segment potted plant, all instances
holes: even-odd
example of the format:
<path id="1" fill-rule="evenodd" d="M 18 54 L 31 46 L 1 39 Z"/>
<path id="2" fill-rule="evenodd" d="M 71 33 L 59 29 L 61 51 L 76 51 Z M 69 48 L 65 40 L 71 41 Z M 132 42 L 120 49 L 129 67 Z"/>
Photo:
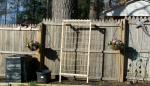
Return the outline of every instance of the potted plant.
<path id="1" fill-rule="evenodd" d="M 26 47 L 28 47 L 31 51 L 35 51 L 36 50 L 40 47 L 40 43 L 36 41 L 31 40 L 30 42 L 27 42 Z"/>
<path id="2" fill-rule="evenodd" d="M 113 40 L 108 42 L 108 46 L 109 46 L 114 50 L 122 50 L 124 48 L 124 44 L 121 40 L 113 39 Z"/>

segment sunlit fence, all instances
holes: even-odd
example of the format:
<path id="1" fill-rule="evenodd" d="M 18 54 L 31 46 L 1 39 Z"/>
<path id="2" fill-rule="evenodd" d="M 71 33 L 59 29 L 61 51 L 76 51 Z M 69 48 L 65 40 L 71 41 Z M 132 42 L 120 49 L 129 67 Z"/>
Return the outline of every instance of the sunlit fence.
<path id="1" fill-rule="evenodd" d="M 34 25 L 27 27 L 25 25 L 25 27 L 18 25 L 3 25 L 1 26 L 0 27 L 0 68 L 1 72 L 0 70 L 0 75 L 3 76 L 5 75 L 5 58 L 8 56 L 16 54 L 24 54 L 35 55 L 36 57 L 37 52 L 34 52 L 28 49 L 28 47 L 26 46 L 28 42 L 32 40 L 37 40 L 38 42 L 39 38 L 38 40 L 38 36 L 40 32 L 40 31 L 39 27 L 34 26 Z"/>
<path id="2" fill-rule="evenodd" d="M 56 21 L 47 19 L 42 21 L 46 27 L 46 32 L 45 49 L 44 53 L 45 57 L 45 66 L 51 71 L 51 75 L 60 75 L 60 65 L 61 67 L 61 72 L 65 73 L 82 74 L 88 74 L 88 79 L 105 80 L 115 80 L 120 81 L 124 79 L 122 78 L 132 79 L 145 80 L 149 80 L 150 76 L 149 68 L 150 62 L 149 58 L 150 48 L 149 44 L 150 40 L 149 34 L 150 22 L 150 17 L 129 17 L 125 19 L 113 19 L 113 18 L 97 20 L 91 20 L 91 32 L 88 25 L 85 26 L 86 22 L 80 22 L 83 20 L 72 20 L 76 22 L 67 23 L 63 29 L 62 22 L 58 20 Z M 14 54 L 28 54 L 36 56 L 36 52 L 31 51 L 25 46 L 27 39 L 36 40 L 38 39 L 38 34 L 39 32 L 38 27 L 22 27 L 13 25 L 15 26 L 0 26 L 0 71 L 0 75 L 3 76 L 5 75 L 5 57 Z M 114 50 L 111 46 L 108 46 L 109 42 L 115 39 L 120 40 L 125 44 L 123 51 L 118 50 Z M 88 56 L 89 58 L 89 68 L 87 71 Z M 77 79 L 82 79 L 82 76 L 76 76 Z M 137 26 L 141 24 L 141 28 Z M 90 31 L 91 36 L 88 35 Z M 59 62 L 62 61 L 62 64 Z"/>

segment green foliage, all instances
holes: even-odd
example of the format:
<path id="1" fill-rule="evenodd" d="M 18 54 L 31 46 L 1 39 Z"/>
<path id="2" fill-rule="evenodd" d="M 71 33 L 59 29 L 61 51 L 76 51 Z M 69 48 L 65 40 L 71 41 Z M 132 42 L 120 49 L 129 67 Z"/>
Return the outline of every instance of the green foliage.
<path id="1" fill-rule="evenodd" d="M 36 24 L 42 21 L 44 19 L 42 18 L 49 17 L 50 19 L 51 15 L 51 3 L 47 3 L 48 1 L 51 2 L 51 0 L 29 0 L 29 2 L 23 4 L 23 5 L 26 10 L 22 12 L 18 13 L 17 18 L 17 23 L 20 24 L 25 22 L 28 23 L 32 24 Z M 78 5 L 77 10 L 78 8 L 77 17 L 80 19 L 88 19 L 89 17 L 90 4 L 90 0 L 78 0 Z M 100 0 L 100 11 L 104 10 L 103 9 L 103 5 L 104 6 L 102 2 L 104 1 L 102 0 Z"/>
<path id="2" fill-rule="evenodd" d="M 20 86 L 27 86 L 23 84 L 19 84 L 21 85 L 17 85 Z"/>
<path id="3" fill-rule="evenodd" d="M 34 82 L 31 82 L 27 85 L 21 84 L 17 86 L 40 86 L 38 85 Z"/>
<path id="4" fill-rule="evenodd" d="M 90 0 L 78 0 L 78 18 L 83 19 L 88 19 L 89 17 L 90 5 L 94 5 L 90 3 Z M 103 7 L 104 9 L 104 5 L 103 1 L 105 0 L 99 0 L 97 4 L 98 4 L 98 7 L 95 8 L 99 9 L 95 11 L 98 11 L 100 13 L 104 10 Z"/>
<path id="5" fill-rule="evenodd" d="M 90 4 L 90 0 L 78 0 L 78 18 L 83 19 L 88 19 L 89 13 Z"/>
<path id="6" fill-rule="evenodd" d="M 0 3 L 4 1 L 5 0 L 0 0 Z"/>
<path id="7" fill-rule="evenodd" d="M 46 9 L 45 2 L 46 4 L 45 0 L 42 0 L 42 2 L 38 0 L 29 0 L 31 1 L 26 3 L 25 2 L 24 7 L 26 10 L 20 13 L 18 13 L 17 18 L 18 16 L 17 20 L 18 18 L 17 23 L 22 23 L 26 22 L 27 23 L 36 24 L 42 21 L 45 16 L 46 18 Z"/>
<path id="8" fill-rule="evenodd" d="M 37 83 L 31 82 L 30 81 L 29 86 L 40 86 L 36 84 Z"/>

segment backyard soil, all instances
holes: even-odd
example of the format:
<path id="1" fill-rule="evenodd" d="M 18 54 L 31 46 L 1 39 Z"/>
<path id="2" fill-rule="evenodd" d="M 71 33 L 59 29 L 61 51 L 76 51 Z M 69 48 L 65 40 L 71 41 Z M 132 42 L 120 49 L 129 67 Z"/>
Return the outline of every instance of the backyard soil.
<path id="1" fill-rule="evenodd" d="M 71 85 L 76 86 L 74 85 L 79 86 L 83 86 L 81 85 L 90 86 L 150 86 L 150 81 L 127 81 L 123 82 L 111 81 L 89 81 L 89 83 L 86 83 L 86 80 L 79 80 L 69 79 L 65 79 L 67 80 L 63 80 L 61 81 L 63 82 L 59 83 L 58 80 L 52 80 L 48 83 L 46 84 L 56 84 L 58 86 L 60 85 L 58 84 L 62 84 L 60 86 L 70 86 Z M 0 83 L 5 83 L 5 81 L 4 80 L 0 80 Z M 35 81 L 37 84 L 41 84 L 42 83 L 38 83 Z M 2 86 L 1 84 L 0 86 Z"/>
<path id="2" fill-rule="evenodd" d="M 86 81 L 76 80 L 71 81 L 73 80 L 64 80 L 60 83 L 63 84 L 67 84 L 71 85 L 69 84 L 74 85 L 79 85 L 83 86 L 81 85 L 95 86 L 150 86 L 150 82 L 148 81 L 127 81 L 123 82 L 111 81 L 90 81 L 87 85 Z M 56 84 L 59 82 L 52 82 L 50 83 Z"/>

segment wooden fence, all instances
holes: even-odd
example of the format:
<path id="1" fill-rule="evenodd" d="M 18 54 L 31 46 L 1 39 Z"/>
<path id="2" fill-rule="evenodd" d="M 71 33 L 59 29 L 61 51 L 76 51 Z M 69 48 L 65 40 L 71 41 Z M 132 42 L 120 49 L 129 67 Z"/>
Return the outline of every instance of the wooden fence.
<path id="1" fill-rule="evenodd" d="M 137 25 L 143 23 L 140 23 L 144 20 L 148 20 L 150 21 L 149 17 L 129 17 L 125 19 L 116 19 L 118 20 L 111 18 L 110 19 L 94 20 L 92 21 L 91 40 L 90 48 L 89 77 L 90 79 L 103 80 L 112 80 L 123 81 L 124 78 L 131 79 L 149 80 L 150 76 L 149 68 L 150 63 L 149 56 L 150 51 L 149 41 L 150 43 L 149 32 L 150 24 L 149 22 L 145 22 L 142 26 L 146 26 L 146 29 L 143 30 L 142 27 L 137 28 Z M 38 31 L 39 30 L 19 30 L 21 29 L 16 30 L 10 29 L 12 30 L 7 30 L 6 27 L 1 26 L 0 33 L 0 66 L 0 75 L 5 75 L 5 69 L 4 65 L 5 65 L 4 60 L 8 55 L 21 53 L 19 54 L 34 54 L 36 53 L 30 51 L 24 46 L 26 41 L 26 38 L 35 39 L 36 39 Z M 61 43 L 62 21 L 54 21 L 47 19 L 42 21 L 45 24 L 46 28 L 46 32 L 45 53 L 45 66 L 51 71 L 51 75 L 59 75 L 59 68 L 61 44 Z M 117 39 L 121 40 L 125 43 L 126 49 L 125 47 L 125 51 L 123 54 L 118 50 L 112 50 L 108 45 L 109 41 L 113 40 L 111 39 Z M 67 58 L 66 62 L 67 62 L 66 66 L 73 64 L 75 64 L 68 59 L 71 58 L 77 53 L 81 53 L 78 51 L 73 51 L 71 52 L 66 52 Z M 86 36 L 82 37 L 82 33 L 86 33 L 86 28 L 79 33 L 79 40 L 80 42 L 84 41 L 85 43 L 86 39 L 87 41 Z M 76 58 L 82 60 L 77 62 L 77 65 L 84 64 L 87 60 L 81 57 Z M 73 37 L 73 34 L 69 34 L 68 36 Z M 70 65 L 70 67 L 74 72 L 74 66 L 72 69 Z M 84 67 L 80 68 L 78 69 L 84 69 Z M 141 22 L 137 22 L 140 20 L 141 20 Z"/>
<path id="2" fill-rule="evenodd" d="M 149 37 L 148 35 L 150 26 L 150 22 L 146 22 L 143 24 L 147 27 L 146 31 L 148 32 L 143 32 L 142 27 L 138 28 L 137 27 L 138 24 L 144 20 L 146 20 L 150 21 L 150 17 L 128 17 L 125 19 L 115 19 L 109 18 L 111 19 L 105 19 L 94 21 L 92 21 L 93 26 L 97 26 L 92 28 L 91 36 L 91 40 L 90 61 L 90 68 L 89 73 L 90 79 L 107 80 L 116 80 L 121 81 L 126 78 L 126 79 L 149 80 L 150 74 L 149 69 L 150 71 L 149 64 L 150 66 L 149 55 L 149 48 L 150 50 L 149 41 Z M 45 61 L 45 65 L 52 71 L 52 75 L 58 75 L 59 73 L 59 60 L 61 40 L 61 30 L 62 26 L 61 25 L 61 21 L 57 21 L 45 20 L 42 22 L 47 26 L 46 47 L 50 49 L 54 54 L 47 58 L 46 56 Z M 108 46 L 108 42 L 112 40 L 114 38 L 116 38 L 123 41 L 124 42 L 126 47 L 125 49 L 125 53 L 121 55 L 120 51 L 113 50 Z M 83 42 L 87 39 L 80 37 Z M 70 57 L 75 55 L 71 54 L 67 56 Z M 71 62 L 68 64 L 72 64 Z M 79 64 L 83 64 L 81 63 L 79 62 Z"/>
<path id="3" fill-rule="evenodd" d="M 127 79 L 146 80 L 150 80 L 150 59 L 149 61 L 150 57 L 150 44 L 149 46 L 150 38 L 150 24 L 149 20 L 150 22 L 150 17 L 133 18 L 129 17 L 131 18 L 128 18 L 128 46 L 129 46 L 127 50 L 128 50 L 127 54 L 128 60 L 127 65 L 128 63 L 127 70 Z M 144 25 L 143 25 L 138 22 L 138 20 L 141 20 L 142 23 L 144 20 L 148 20 L 146 21 L 145 21 Z M 141 25 L 143 27 L 136 28 Z"/>
<path id="4" fill-rule="evenodd" d="M 39 27 L 35 27 L 35 25 L 31 25 L 28 27 L 24 26 L 26 27 L 22 27 L 21 25 L 1 25 L 0 28 L 0 76 L 5 76 L 5 58 L 11 55 L 16 54 L 27 54 L 32 55 L 38 57 L 39 57 L 37 52 L 32 52 L 26 47 L 27 41 L 36 40 L 38 41 L 39 39 L 38 40 L 38 36 L 40 32 L 40 31 Z"/>
<path id="5" fill-rule="evenodd" d="M 89 75 L 90 79 L 107 80 L 120 80 L 123 75 L 120 73 L 124 73 L 120 71 L 123 70 L 121 66 L 121 60 L 120 58 L 122 57 L 119 51 L 114 51 L 109 48 L 107 44 L 108 44 L 108 42 L 112 40 L 113 37 L 115 37 L 121 40 L 123 39 L 121 38 L 123 34 L 122 33 L 123 28 L 124 28 L 122 24 L 123 22 L 123 20 L 119 19 L 120 20 L 106 19 L 106 20 L 92 21 L 92 25 L 91 38 L 91 43 L 90 48 L 91 46 L 90 53 L 90 66 Z M 59 60 L 61 40 L 61 32 L 62 28 L 61 23 L 62 22 L 58 21 L 44 20 L 43 23 L 46 24 L 47 28 L 46 41 L 46 47 L 50 55 L 50 57 L 48 57 L 46 56 L 45 60 L 45 64 L 51 71 L 53 76 L 54 75 L 58 75 L 59 73 Z M 73 64 L 69 59 L 69 57 L 71 61 L 72 56 L 75 56 L 75 51 L 71 51 L 73 52 L 66 52 L 68 56 L 67 56 L 68 58 L 66 67 L 67 69 L 67 65 L 69 65 Z M 82 35 L 82 33 L 86 33 L 86 31 L 88 30 L 84 29 L 79 33 L 79 41 L 85 43 L 83 42 L 87 41 L 87 37 Z M 77 59 L 80 60 L 82 59 L 82 61 L 78 61 L 77 63 L 79 63 L 76 65 L 82 64 L 86 64 L 86 58 L 78 57 Z M 71 35 L 67 35 L 68 37 L 72 37 L 73 34 L 69 34 Z M 80 68 L 81 70 L 86 69 L 86 65 L 84 69 L 84 67 Z M 70 70 L 74 71 L 74 67 L 70 69 Z M 77 51 L 78 55 L 80 52 L 81 51 Z M 74 35 L 74 38 L 76 38 L 76 35 Z M 71 49 L 71 46 L 70 48 L 67 49 Z"/>

